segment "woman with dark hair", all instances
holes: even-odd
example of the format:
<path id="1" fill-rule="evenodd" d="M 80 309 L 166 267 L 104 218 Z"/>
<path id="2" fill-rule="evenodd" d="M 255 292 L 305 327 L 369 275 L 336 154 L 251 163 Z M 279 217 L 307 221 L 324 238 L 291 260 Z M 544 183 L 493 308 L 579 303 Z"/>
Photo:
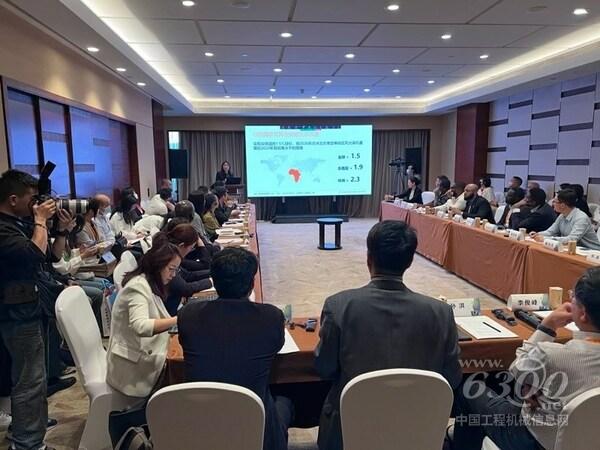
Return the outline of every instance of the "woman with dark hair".
<path id="1" fill-rule="evenodd" d="M 217 181 L 221 181 L 225 184 L 227 184 L 227 180 L 235 176 L 232 172 L 230 164 L 228 161 L 223 161 L 221 165 L 221 169 L 216 173 L 216 177 L 215 180 Z"/>
<path id="2" fill-rule="evenodd" d="M 123 281 L 123 288 L 119 293 L 112 309 L 111 333 L 107 353 L 107 383 L 116 390 L 130 397 L 138 397 L 145 400 L 159 383 L 165 365 L 169 336 L 166 331 L 177 324 L 177 317 L 171 317 L 164 305 L 167 295 L 167 286 L 178 273 L 181 260 L 179 248 L 168 242 L 162 242 L 161 245 L 155 245 L 141 258 L 138 268 L 131 272 L 127 273 Z"/>
<path id="3" fill-rule="evenodd" d="M 218 206 L 218 200 L 215 194 L 208 194 L 205 198 L 205 204 L 204 209 L 202 215 L 202 219 L 207 233 L 211 241 L 217 240 L 218 235 L 215 231 L 220 228 L 219 223 L 215 215 L 215 211 Z"/>
<path id="4" fill-rule="evenodd" d="M 487 176 L 483 176 L 479 182 L 479 186 L 478 195 L 486 199 L 490 204 L 492 206 L 496 207 L 497 204 L 493 187 L 491 185 L 491 179 Z"/>
<path id="5" fill-rule="evenodd" d="M 585 198 L 584 187 L 580 184 L 570 184 L 568 188 L 574 191 L 577 196 L 576 207 L 585 213 L 588 217 L 592 218 L 592 214 L 590 210 L 589 206 Z"/>
<path id="6" fill-rule="evenodd" d="M 94 221 L 93 221 L 97 216 L 101 206 L 99 200 L 93 198 L 88 201 L 88 209 L 83 215 L 84 223 L 80 230 L 76 235 L 75 243 L 77 247 L 92 247 L 101 243 L 102 239 Z"/>
<path id="7" fill-rule="evenodd" d="M 138 236 L 134 229 L 135 223 L 142 217 L 139 212 L 138 207 L 138 200 L 132 195 L 127 195 L 122 197 L 118 208 L 114 210 L 110 219 L 110 224 L 116 237 L 121 234 L 126 238 L 131 240 L 137 238 Z"/>
<path id="8" fill-rule="evenodd" d="M 209 278 L 210 274 L 208 270 L 192 270 L 194 261 L 185 259 L 191 251 L 195 249 L 199 241 L 198 235 L 195 229 L 188 223 L 183 224 L 177 224 L 172 227 L 167 226 L 165 230 L 155 235 L 153 239 L 153 245 L 164 245 L 168 243 L 176 245 L 182 258 L 182 263 L 179 272 L 171 281 L 168 286 L 168 294 L 165 304 L 168 312 L 173 316 L 177 314 L 177 310 L 182 298 L 188 298 L 200 291 L 212 288 L 212 283 Z"/>
<path id="9" fill-rule="evenodd" d="M 410 203 L 421 204 L 423 203 L 422 196 L 422 190 L 419 188 L 420 180 L 417 176 L 410 176 L 407 183 L 408 189 L 396 197 Z"/>

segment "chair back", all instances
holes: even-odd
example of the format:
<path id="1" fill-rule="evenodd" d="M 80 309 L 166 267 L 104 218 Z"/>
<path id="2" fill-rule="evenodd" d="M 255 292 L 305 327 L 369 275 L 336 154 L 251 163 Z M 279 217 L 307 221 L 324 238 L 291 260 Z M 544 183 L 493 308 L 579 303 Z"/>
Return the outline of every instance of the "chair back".
<path id="1" fill-rule="evenodd" d="M 165 387 L 156 392 L 149 400 L 146 411 L 146 415 L 155 450 L 170 450 L 174 448 L 187 449 L 201 448 L 213 450 L 262 450 L 265 419 L 264 407 L 260 398 L 253 392 L 245 388 L 229 384 L 209 382 L 192 382 Z"/>
<path id="2" fill-rule="evenodd" d="M 58 297 L 55 306 L 58 327 L 70 350 L 77 368 L 84 388 L 87 392 L 90 384 L 105 382 L 107 369 L 106 356 L 97 322 L 87 296 L 80 286 L 72 286 L 63 290 Z"/>
<path id="3" fill-rule="evenodd" d="M 453 400 L 453 392 L 447 381 L 437 373 L 414 369 L 389 369 L 362 374 L 351 380 L 342 391 L 340 408 L 344 450 L 363 450 L 367 449 L 388 450 L 396 450 L 400 447 L 413 450 L 439 450 L 442 446 Z"/>
<path id="4" fill-rule="evenodd" d="M 424 191 L 426 192 L 422 192 L 422 201 L 424 205 L 426 205 L 430 203 L 433 203 L 435 199 L 435 193 L 430 191 Z"/>
<path id="5" fill-rule="evenodd" d="M 597 447 L 600 440 L 600 427 L 597 426 L 597 417 L 600 410 L 600 388 L 594 388 L 577 396 L 573 399 L 564 407 L 559 420 L 559 425 L 554 450 L 587 450 Z"/>
<path id="6" fill-rule="evenodd" d="M 136 269 L 138 265 L 137 261 L 132 253 L 127 251 L 122 254 L 120 262 L 118 263 L 113 272 L 113 279 L 116 286 L 118 290 L 122 290 L 122 283 L 124 278 L 127 273 L 132 271 Z"/>

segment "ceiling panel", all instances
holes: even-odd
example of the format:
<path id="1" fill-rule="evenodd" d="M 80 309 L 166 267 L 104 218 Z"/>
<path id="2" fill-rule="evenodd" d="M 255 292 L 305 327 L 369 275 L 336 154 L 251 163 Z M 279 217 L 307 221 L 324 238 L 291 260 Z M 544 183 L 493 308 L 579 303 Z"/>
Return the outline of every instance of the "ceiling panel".
<path id="1" fill-rule="evenodd" d="M 508 45 L 508 47 L 531 48 L 535 48 L 544 45 L 551 45 L 558 48 L 566 48 L 570 45 L 564 43 L 556 42 L 558 40 L 576 31 L 576 29 L 572 27 L 560 26 L 547 26 L 525 37 L 517 40 Z"/>
<path id="2" fill-rule="evenodd" d="M 448 75 L 452 77 L 463 78 L 468 78 L 480 74 L 485 71 L 490 69 L 494 66 L 490 65 L 477 64 L 479 65 L 465 65 L 461 67 L 456 70 L 449 73 Z"/>
<path id="3" fill-rule="evenodd" d="M 181 4 L 181 0 L 84 0 L 84 3 L 88 2 L 93 3 L 96 10 L 100 12 L 101 17 L 130 17 L 135 16 L 143 18 L 166 18 L 216 20 L 264 20 L 283 21 L 287 20 L 292 6 L 293 0 L 247 0 L 247 8 L 232 6 L 233 1 L 223 0 L 197 0 L 194 7 L 185 7 Z"/>
<path id="4" fill-rule="evenodd" d="M 208 45 L 204 46 L 198 45 L 168 45 L 167 49 L 176 59 L 186 62 L 240 62 L 244 61 L 255 62 L 277 62 L 282 51 L 281 47 L 269 46 L 224 46 Z M 215 55 L 211 57 L 205 56 L 205 52 L 211 52 Z"/>
<path id="5" fill-rule="evenodd" d="M 217 73 L 213 63 L 183 63 L 161 62 L 153 62 L 152 65 L 157 71 L 163 75 L 216 75 Z"/>
<path id="6" fill-rule="evenodd" d="M 279 76 L 277 79 L 277 86 L 313 86 L 326 85 L 325 80 L 328 78 L 322 77 L 291 77 Z M 330 78 L 332 81 L 331 85 L 342 86 L 354 86 L 369 87 L 381 80 L 381 77 L 340 77 L 336 76 Z"/>
<path id="7" fill-rule="evenodd" d="M 122 39 L 129 43 L 153 43 L 174 44 L 202 44 L 203 41 L 194 20 L 149 20 L 141 21 L 137 19 L 119 18 L 104 19 L 108 25 L 115 30 L 119 30 L 119 34 Z"/>
<path id="8" fill-rule="evenodd" d="M 525 52 L 526 50 L 514 48 L 500 48 L 492 49 L 488 48 L 484 49 L 480 48 L 431 48 L 410 62 L 417 64 L 493 64 L 505 61 L 509 59 L 517 56 Z M 481 54 L 488 54 L 490 58 L 483 60 L 479 59 Z"/>
<path id="9" fill-rule="evenodd" d="M 195 85 L 197 89 L 198 94 L 204 97 L 218 97 L 222 96 L 226 94 L 224 87 L 220 86 L 209 86 L 203 85 L 201 86 Z"/>
<path id="10" fill-rule="evenodd" d="M 215 63 L 220 74 L 225 75 L 263 75 L 290 76 L 314 75 L 331 76 L 339 68 L 340 64 L 285 64 L 263 63 Z M 272 70 L 276 68 L 282 69 L 282 72 L 276 73 Z"/>
<path id="11" fill-rule="evenodd" d="M 222 85 L 226 87 L 231 86 L 266 86 L 271 87 L 274 83 L 275 77 L 261 76 L 191 76 L 193 77 L 188 77 L 190 81 L 199 86 L 205 85 L 214 86 Z M 217 79 L 224 79 L 225 83 L 221 84 L 217 83 Z"/>
<path id="12" fill-rule="evenodd" d="M 495 0 L 438 0 L 398 1 L 401 7 L 399 11 L 389 12 L 385 8 L 391 2 L 387 0 L 298 0 L 293 19 L 299 21 L 355 22 L 362 22 L 377 23 L 381 22 L 404 23 L 466 23 L 472 18 L 483 12 L 497 1 Z"/>
<path id="13" fill-rule="evenodd" d="M 430 47 L 501 47 L 540 29 L 538 26 L 512 25 L 496 25 L 492 26 L 472 25 L 421 25 L 399 24 L 382 24 L 377 27 L 364 43 L 365 46 L 381 46 Z M 452 39 L 442 41 L 441 36 L 447 33 L 452 34 Z"/>
<path id="14" fill-rule="evenodd" d="M 473 23 L 484 24 L 530 24 L 553 25 L 590 25 L 600 18 L 600 10 L 598 0 L 503 0 L 486 12 L 474 20 Z M 586 16 L 576 16 L 572 14 L 573 9 L 577 7 L 586 7 L 590 13 Z M 545 7 L 533 13 L 530 8 Z"/>
<path id="15" fill-rule="evenodd" d="M 329 63 L 333 62 L 342 63 L 348 63 L 348 60 L 344 56 L 349 50 L 356 55 L 354 61 L 357 63 L 396 63 L 401 64 L 407 62 L 426 50 L 425 48 L 388 48 L 366 47 L 353 48 L 349 49 L 337 47 L 285 47 L 283 54 L 282 62 L 308 62 Z"/>
<path id="16" fill-rule="evenodd" d="M 200 26 L 207 43 L 211 44 L 238 45 L 242 43 L 250 45 L 273 45 L 273 44 L 301 46 L 306 45 L 353 46 L 361 42 L 374 25 L 366 24 L 332 24 L 326 27 L 327 32 L 323 33 L 323 24 L 317 23 L 264 22 L 236 22 L 214 21 L 210 22 L 200 21 Z M 291 32 L 294 36 L 288 40 L 279 36 L 283 32 Z"/>
<path id="17" fill-rule="evenodd" d="M 460 80 L 459 78 L 449 77 L 443 78 L 445 77 L 386 77 L 377 84 L 377 86 L 414 86 L 418 87 L 422 86 L 437 87 L 447 85 L 456 82 Z M 434 85 L 427 82 L 431 80 L 435 81 Z"/>
<path id="18" fill-rule="evenodd" d="M 462 65 L 427 65 L 387 64 L 344 64 L 335 75 L 350 76 L 397 76 L 392 70 L 401 70 L 397 75 L 405 75 L 442 76 L 458 69 Z"/>

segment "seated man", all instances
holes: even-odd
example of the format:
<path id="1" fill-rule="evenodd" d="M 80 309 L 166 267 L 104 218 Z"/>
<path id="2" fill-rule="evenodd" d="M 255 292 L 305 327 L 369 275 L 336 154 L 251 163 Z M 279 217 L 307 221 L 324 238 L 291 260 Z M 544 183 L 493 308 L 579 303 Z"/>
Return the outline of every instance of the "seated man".
<path id="1" fill-rule="evenodd" d="M 576 283 L 571 303 L 564 303 L 543 320 L 538 328 L 516 353 L 516 358 L 509 370 L 516 381 L 516 400 L 507 395 L 502 398 L 487 387 L 479 396 L 467 395 L 470 386 L 465 385 L 456 399 L 459 406 L 452 442 L 452 448 L 463 450 L 480 450 L 486 434 L 503 450 L 554 449 L 558 425 L 563 419 L 563 407 L 577 396 L 593 388 L 600 387 L 600 344 L 600 268 L 589 268 Z M 573 332 L 573 339 L 565 344 L 554 343 L 557 329 L 573 322 L 581 330 Z M 485 417 L 493 417 L 488 423 L 484 423 Z"/>
<path id="2" fill-rule="evenodd" d="M 228 221 L 230 217 L 235 217 L 239 216 L 240 212 L 235 210 L 235 209 L 227 204 L 229 199 L 226 188 L 222 186 L 217 186 L 219 187 L 215 187 L 214 192 L 217 197 L 218 201 L 218 205 L 214 213 L 217 220 L 221 226 Z"/>
<path id="3" fill-rule="evenodd" d="M 566 243 L 573 240 L 577 241 L 577 245 L 596 250 L 600 250 L 600 242 L 589 217 L 575 206 L 577 201 L 577 195 L 575 191 L 571 189 L 565 189 L 558 192 L 553 203 L 554 210 L 560 215 L 555 221 L 547 230 L 537 233 L 531 233 L 532 237 L 542 243 L 545 237 L 551 237 L 562 243 Z"/>
<path id="4" fill-rule="evenodd" d="M 452 198 L 451 184 L 449 179 L 446 175 L 441 175 L 436 178 L 436 187 L 434 190 L 435 197 L 434 198 L 433 204 L 425 205 L 423 206 L 430 206 L 437 207 L 446 204 L 446 202 Z"/>
<path id="5" fill-rule="evenodd" d="M 106 242 L 108 247 L 112 247 L 116 241 L 114 233 L 109 222 L 109 217 L 111 213 L 111 199 L 107 195 L 99 194 L 94 197 L 95 201 L 99 203 L 100 207 L 97 215 L 92 219 L 97 228 L 99 233 L 101 242 Z"/>
<path id="6" fill-rule="evenodd" d="M 243 386 L 255 392 L 263 400 L 266 420 L 263 450 L 287 450 L 287 429 L 291 423 L 293 412 L 291 402 L 283 397 L 272 398 L 269 388 L 270 369 L 275 357 L 284 344 L 284 317 L 282 311 L 273 305 L 250 302 L 249 296 L 253 289 L 255 276 L 258 268 L 258 261 L 255 255 L 244 249 L 228 248 L 215 255 L 212 260 L 211 275 L 219 298 L 214 301 L 192 301 L 180 310 L 178 317 L 179 338 L 184 352 L 186 381 L 208 381 L 228 383 Z"/>
<path id="7" fill-rule="evenodd" d="M 440 211 L 447 212 L 453 209 L 453 208 L 462 212 L 466 206 L 466 202 L 464 198 L 464 192 L 465 184 L 461 182 L 455 182 L 450 188 L 450 198 L 448 198 L 444 204 L 435 207 L 435 211 Z"/>
<path id="8" fill-rule="evenodd" d="M 495 223 L 506 228 L 510 228 L 510 221 L 513 214 L 521 212 L 519 206 L 517 206 L 524 197 L 522 190 L 518 190 L 510 189 L 506 195 L 506 204 L 499 207 L 496 211 L 495 216 Z"/>
<path id="9" fill-rule="evenodd" d="M 528 193 L 525 199 L 526 208 L 522 208 L 520 212 L 512 215 L 510 219 L 510 228 L 517 229 L 524 228 L 529 232 L 537 232 L 546 230 L 553 224 L 556 219 L 556 214 L 551 206 L 546 203 L 546 193 L 542 189 L 533 187 L 529 189 Z"/>
<path id="10" fill-rule="evenodd" d="M 169 214 L 169 201 L 172 195 L 172 190 L 168 188 L 161 188 L 158 192 L 150 201 L 146 209 L 146 215 L 156 215 L 163 216 Z"/>
<path id="11" fill-rule="evenodd" d="M 468 184 L 465 188 L 464 197 L 466 201 L 466 205 L 464 211 L 461 211 L 457 208 L 452 208 L 453 214 L 462 214 L 462 218 L 474 218 L 487 219 L 491 224 L 495 223 L 494 217 L 490 203 L 484 198 L 478 195 L 478 186 L 475 184 Z"/>
<path id="12" fill-rule="evenodd" d="M 402 221 L 384 221 L 377 224 L 371 229 L 367 238 L 367 263 L 372 281 L 366 286 L 341 292 L 328 298 L 325 302 L 321 318 L 320 341 L 315 351 L 317 372 L 325 379 L 331 379 L 333 383 L 322 410 L 318 442 L 320 450 L 339 450 L 343 448 L 340 418 L 340 395 L 346 384 L 357 375 L 376 370 L 402 367 L 435 371 L 444 376 L 453 388 L 459 385 L 462 375 L 458 359 L 459 351 L 456 327 L 451 306 L 409 290 L 403 282 L 403 274 L 411 266 L 417 245 L 417 237 L 415 231 Z"/>

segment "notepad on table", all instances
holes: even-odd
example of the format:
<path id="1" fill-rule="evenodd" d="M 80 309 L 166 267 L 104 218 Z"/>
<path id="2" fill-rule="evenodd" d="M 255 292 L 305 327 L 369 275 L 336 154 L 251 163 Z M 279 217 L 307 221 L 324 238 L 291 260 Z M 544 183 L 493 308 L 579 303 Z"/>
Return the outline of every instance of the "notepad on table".
<path id="1" fill-rule="evenodd" d="M 455 323 L 465 331 L 477 339 L 513 338 L 518 336 L 514 333 L 486 316 L 477 316 L 473 317 L 455 317 Z"/>
<path id="2" fill-rule="evenodd" d="M 300 351 L 299 347 L 298 347 L 293 338 L 287 329 L 285 329 L 285 341 L 283 347 L 279 350 L 278 354 L 286 354 L 298 352 Z"/>

